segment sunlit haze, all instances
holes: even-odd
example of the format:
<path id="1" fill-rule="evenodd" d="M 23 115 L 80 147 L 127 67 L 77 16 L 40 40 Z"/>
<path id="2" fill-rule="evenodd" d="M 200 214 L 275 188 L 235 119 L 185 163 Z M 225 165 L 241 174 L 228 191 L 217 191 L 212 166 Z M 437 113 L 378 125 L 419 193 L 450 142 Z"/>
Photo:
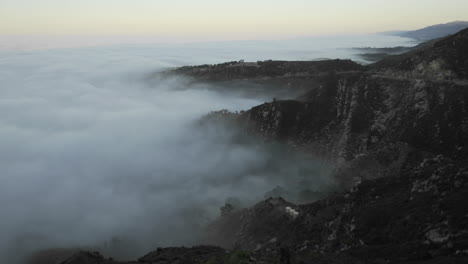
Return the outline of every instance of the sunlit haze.
<path id="1" fill-rule="evenodd" d="M 0 35 L 87 35 L 152 36 L 161 41 L 228 40 L 291 37 L 309 35 L 367 33 L 386 30 L 415 29 L 427 25 L 467 19 L 468 2 L 464 0 L 417 0 L 407 1 L 359 0 L 355 1 L 341 0 L 318 1 L 314 0 L 292 0 L 288 1 L 268 0 L 245 0 L 229 1 L 201 0 L 197 1 L 187 0 L 140 0 L 136 1 L 124 0 L 83 0 L 79 1 L 65 0 L 3 0 L 0 4 Z"/>

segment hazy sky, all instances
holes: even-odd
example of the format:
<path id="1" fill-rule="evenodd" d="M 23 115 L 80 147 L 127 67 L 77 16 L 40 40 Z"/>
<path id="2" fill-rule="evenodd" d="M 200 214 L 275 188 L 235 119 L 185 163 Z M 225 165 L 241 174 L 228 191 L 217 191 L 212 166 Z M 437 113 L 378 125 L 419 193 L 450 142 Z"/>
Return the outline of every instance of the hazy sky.
<path id="1" fill-rule="evenodd" d="M 468 0 L 355 0 L 233 0 L 78 0 L 0 0 L 0 35 L 17 35 L 28 34 L 51 35 L 153 35 L 191 39 L 198 39 L 206 37 L 212 39 L 247 39 L 277 36 L 295 36 L 346 33 L 362 33 L 398 29 L 413 29 L 436 23 L 441 23 L 457 20 L 468 20 Z"/>

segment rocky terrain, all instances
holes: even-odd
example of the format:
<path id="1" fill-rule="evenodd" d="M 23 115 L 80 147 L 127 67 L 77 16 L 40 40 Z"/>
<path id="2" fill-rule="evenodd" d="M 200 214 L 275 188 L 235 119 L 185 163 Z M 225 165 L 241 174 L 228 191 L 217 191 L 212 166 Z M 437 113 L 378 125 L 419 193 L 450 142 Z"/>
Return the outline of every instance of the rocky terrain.
<path id="1" fill-rule="evenodd" d="M 214 246 L 158 249 L 131 263 L 384 263 L 468 263 L 468 138 L 468 29 L 451 36 L 420 47 L 408 53 L 389 57 L 375 64 L 364 66 L 345 60 L 306 62 L 269 61 L 265 62 L 233 62 L 217 65 L 206 65 L 180 68 L 167 73 L 188 76 L 194 82 L 252 82 L 266 90 L 273 86 L 282 91 L 292 90 L 300 94 L 294 99 L 283 100 L 279 98 L 240 113 L 218 112 L 208 115 L 208 122 L 221 123 L 226 122 L 242 133 L 257 138 L 257 143 L 280 142 L 293 148 L 311 152 L 337 165 L 332 175 L 342 190 L 316 202 L 304 204 L 294 204 L 278 197 L 267 199 L 250 208 L 232 208 L 207 227 L 205 239 L 200 243 Z M 124 263 L 105 258 L 98 253 L 78 252 L 62 264 L 95 263 Z"/>
<path id="2" fill-rule="evenodd" d="M 459 33 L 440 40 L 430 41 L 421 45 L 416 49 L 408 53 L 396 56 L 393 56 L 379 62 L 372 66 L 373 69 L 391 75 L 397 75 L 408 78 L 421 78 L 441 81 L 446 80 L 450 81 L 465 80 L 468 78 L 468 55 L 466 51 L 467 35 L 468 28 Z"/>
<path id="3" fill-rule="evenodd" d="M 280 198 L 272 198 L 262 202 L 251 208 L 239 210 L 221 218 L 211 225 L 212 236 L 208 239 L 227 248 L 231 248 L 238 244 L 245 248 L 265 257 L 265 263 L 278 257 L 282 248 L 288 249 L 292 263 L 404 263 L 408 262 L 449 263 L 463 263 L 467 261 L 468 223 L 467 211 L 464 201 L 468 194 L 468 168 L 466 162 L 457 162 L 444 156 L 426 157 L 420 164 L 416 164 L 424 153 L 414 153 L 409 159 L 398 176 L 358 182 L 348 191 L 311 204 L 293 205 Z M 292 207 L 298 212 L 298 216 L 289 215 L 285 207 Z"/>

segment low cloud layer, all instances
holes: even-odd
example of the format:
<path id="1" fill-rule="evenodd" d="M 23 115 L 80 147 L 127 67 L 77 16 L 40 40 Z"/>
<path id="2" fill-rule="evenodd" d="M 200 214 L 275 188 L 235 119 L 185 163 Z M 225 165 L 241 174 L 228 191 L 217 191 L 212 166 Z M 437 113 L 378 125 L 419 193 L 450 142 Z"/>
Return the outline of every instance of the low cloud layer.
<path id="1" fill-rule="evenodd" d="M 210 191 L 207 184 L 201 184 L 204 178 L 218 173 L 221 178 L 224 171 L 241 170 L 262 161 L 253 150 L 242 148 L 227 148 L 222 139 L 194 128 L 193 123 L 207 112 L 221 108 L 244 109 L 260 102 L 253 100 L 223 97 L 219 94 L 202 90 L 174 90 L 177 80 L 149 84 L 143 81 L 146 74 L 166 66 L 138 56 L 119 58 L 119 53 L 99 54 L 106 50 L 91 49 L 70 52 L 62 51 L 17 54 L 3 59 L 0 69 L 2 84 L 2 97 L 0 101 L 0 155 L 1 171 L 0 199 L 2 214 L 0 225 L 0 255 L 34 247 L 96 245 L 117 236 L 128 237 L 132 239 L 166 244 L 186 242 L 188 230 L 180 230 L 196 222 L 185 223 L 178 215 L 199 213 L 202 219 L 204 212 L 189 212 L 198 204 L 216 205 L 222 196 L 230 194 L 230 186 L 224 186 Z"/>
<path id="2" fill-rule="evenodd" d="M 210 111 L 221 109 L 237 110 L 246 109 L 263 102 L 257 98 L 249 99 L 217 93 L 210 89 L 179 89 L 184 82 L 178 79 L 148 82 L 146 77 L 156 71 L 187 64 L 211 63 L 238 58 L 226 54 L 230 47 L 213 49 L 208 57 L 210 48 L 195 45 L 186 50 L 181 48 L 117 47 L 2 53 L 0 57 L 0 190 L 0 262 L 10 261 L 26 252 L 53 247 L 102 246 L 114 238 L 132 241 L 132 247 L 126 247 L 129 255 L 138 255 L 157 246 L 188 244 L 195 242 L 200 227 L 218 213 L 218 208 L 229 197 L 236 197 L 248 203 L 263 198 L 264 193 L 279 184 L 284 184 L 285 179 L 264 170 L 277 156 L 252 146 L 231 144 L 229 131 L 217 129 L 204 129 L 194 126 L 194 122 Z M 279 174 L 301 174 L 300 169 L 314 169 L 317 165 L 300 159 L 290 169 L 285 165 Z M 245 59 L 260 59 L 275 54 L 273 50 L 256 58 L 253 50 L 261 50 L 261 45 L 244 49 Z"/>

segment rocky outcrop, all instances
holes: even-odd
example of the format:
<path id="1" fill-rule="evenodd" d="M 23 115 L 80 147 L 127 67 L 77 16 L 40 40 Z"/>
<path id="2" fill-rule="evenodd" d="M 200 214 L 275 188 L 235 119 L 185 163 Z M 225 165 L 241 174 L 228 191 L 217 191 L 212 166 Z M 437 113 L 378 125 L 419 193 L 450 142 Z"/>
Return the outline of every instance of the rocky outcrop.
<path id="1" fill-rule="evenodd" d="M 235 212 L 221 218 L 211 226 L 211 235 L 216 234 L 220 237 L 209 238 L 224 241 L 228 247 L 236 243 L 246 249 L 258 252 L 268 252 L 277 251 L 281 248 L 288 248 L 291 256 L 306 263 L 314 263 L 321 259 L 329 259 L 328 263 L 367 263 L 396 263 L 410 261 L 439 260 L 443 263 L 461 263 L 468 260 L 468 209 L 463 203 L 468 194 L 468 166 L 466 161 L 455 161 L 443 156 L 430 157 L 424 158 L 422 163 L 416 164 L 425 153 L 413 153 L 404 166 L 403 173 L 397 177 L 387 177 L 358 183 L 349 191 L 311 204 L 301 205 L 293 205 L 279 198 L 265 200 L 253 207 Z M 299 213 L 296 218 L 287 213 L 286 207 L 292 207 Z"/>
<path id="2" fill-rule="evenodd" d="M 398 80 L 376 75 L 368 74 L 340 79 L 336 85 L 322 86 L 307 94 L 307 101 L 279 101 L 268 103 L 255 107 L 238 116 L 240 121 L 251 133 L 255 133 L 265 139 L 280 140 L 305 145 L 311 145 L 315 150 L 332 157 L 345 160 L 351 160 L 366 152 L 380 147 L 390 142 L 402 142 L 414 147 L 430 151 L 447 153 L 461 151 L 468 142 L 468 86 L 446 82 L 440 83 L 432 81 L 408 79 Z"/>

